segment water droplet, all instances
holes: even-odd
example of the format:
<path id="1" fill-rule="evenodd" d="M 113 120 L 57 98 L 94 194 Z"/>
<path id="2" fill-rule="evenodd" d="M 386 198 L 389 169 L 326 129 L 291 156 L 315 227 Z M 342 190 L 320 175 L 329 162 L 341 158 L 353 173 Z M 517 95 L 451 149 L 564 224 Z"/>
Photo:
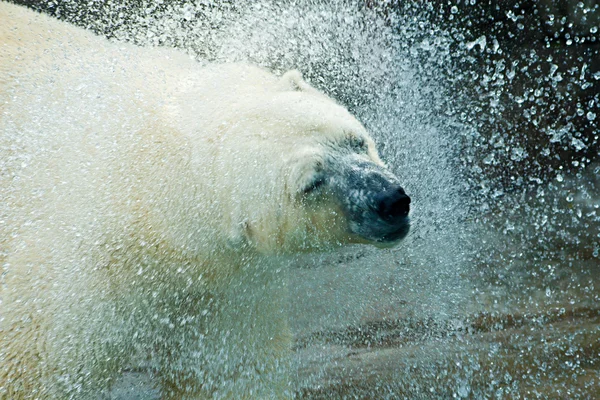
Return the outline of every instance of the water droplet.
<path id="1" fill-rule="evenodd" d="M 487 41 L 487 40 L 484 34 L 474 41 L 470 42 L 469 41 L 466 45 L 467 49 L 470 50 L 474 48 L 475 46 L 479 46 L 480 50 L 480 51 L 484 51 L 486 47 Z"/>
<path id="2" fill-rule="evenodd" d="M 580 151 L 586 148 L 587 147 L 583 141 L 577 138 L 573 137 L 571 140 L 571 144 L 575 149 L 576 151 Z"/>
<path id="3" fill-rule="evenodd" d="M 574 198 L 574 196 L 570 193 L 569 193 L 566 198 L 567 201 L 569 202 L 573 202 Z"/>
<path id="4" fill-rule="evenodd" d="M 487 165 L 489 165 L 494 164 L 495 160 L 495 158 L 494 153 L 491 153 L 483 159 L 483 163 Z"/>
<path id="5" fill-rule="evenodd" d="M 513 11 L 508 11 L 506 14 L 506 16 L 514 22 L 515 22 L 519 19 L 518 18 Z"/>
<path id="6" fill-rule="evenodd" d="M 511 160 L 516 161 L 520 161 L 527 157 L 527 152 L 521 147 L 513 147 L 511 151 L 511 155 L 510 156 Z"/>

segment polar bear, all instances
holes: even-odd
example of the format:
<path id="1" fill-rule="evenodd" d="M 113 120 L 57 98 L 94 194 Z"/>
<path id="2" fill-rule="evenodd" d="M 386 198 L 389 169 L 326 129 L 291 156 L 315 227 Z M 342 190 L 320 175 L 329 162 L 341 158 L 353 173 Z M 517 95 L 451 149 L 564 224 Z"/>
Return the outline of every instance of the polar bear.
<path id="1" fill-rule="evenodd" d="M 347 110 L 305 82 L 296 70 L 279 77 L 250 65 L 202 65 L 175 51 L 112 43 L 87 32 L 20 7 L 0 1 L 0 266 L 0 399 L 96 399 L 124 369 L 141 363 L 152 371 L 163 399 L 234 398 L 291 398 L 293 389 L 287 372 L 292 339 L 282 304 L 286 303 L 285 260 L 299 253 L 325 250 L 352 243 L 393 246 L 409 232 L 409 197 L 380 159 L 369 133 Z"/>

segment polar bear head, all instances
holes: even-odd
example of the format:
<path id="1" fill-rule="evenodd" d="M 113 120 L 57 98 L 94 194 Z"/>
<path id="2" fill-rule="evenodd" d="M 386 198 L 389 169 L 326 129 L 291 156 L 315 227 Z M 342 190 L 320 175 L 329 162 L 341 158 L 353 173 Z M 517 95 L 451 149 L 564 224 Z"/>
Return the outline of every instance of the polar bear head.
<path id="1" fill-rule="evenodd" d="M 297 71 L 290 71 L 280 78 L 255 72 L 244 74 L 243 84 L 238 85 L 234 109 L 225 120 L 226 131 L 220 138 L 215 170 L 227 177 L 218 183 L 219 191 L 225 194 L 221 201 L 228 204 L 226 212 L 233 241 L 247 243 L 263 252 L 292 252 L 318 250 L 351 243 L 365 243 L 383 247 L 392 246 L 405 237 L 409 230 L 409 205 L 411 201 L 396 178 L 379 158 L 374 142 L 362 124 L 343 107 L 305 82 Z M 253 82 L 249 90 L 241 88 L 248 82 Z"/>

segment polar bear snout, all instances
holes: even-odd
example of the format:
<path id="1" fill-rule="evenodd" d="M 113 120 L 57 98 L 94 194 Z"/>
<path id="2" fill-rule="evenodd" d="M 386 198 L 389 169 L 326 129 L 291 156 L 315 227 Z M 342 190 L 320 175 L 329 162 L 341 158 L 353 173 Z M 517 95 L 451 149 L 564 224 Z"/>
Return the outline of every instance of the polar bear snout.
<path id="1" fill-rule="evenodd" d="M 411 200 L 402 187 L 395 185 L 389 189 L 381 192 L 373 196 L 375 200 L 363 222 L 366 225 L 363 231 L 363 237 L 370 239 L 378 244 L 389 245 L 393 245 L 402 239 L 408 234 L 410 227 L 410 222 L 408 216 L 410 209 Z"/>
<path id="2" fill-rule="evenodd" d="M 395 186 L 388 190 L 383 192 L 376 196 L 376 202 L 377 206 L 376 210 L 380 218 L 391 223 L 397 222 L 402 223 L 409 213 L 411 200 L 409 196 L 407 196 L 403 188 L 399 186 Z"/>
<path id="3" fill-rule="evenodd" d="M 350 159 L 350 162 L 338 164 L 339 172 L 339 178 L 333 181 L 334 190 L 337 194 L 347 218 L 349 228 L 351 233 L 372 244 L 388 246 L 395 244 L 406 236 L 410 228 L 409 216 L 411 200 L 399 183 L 398 178 L 384 167 L 372 162 L 358 161 Z"/>

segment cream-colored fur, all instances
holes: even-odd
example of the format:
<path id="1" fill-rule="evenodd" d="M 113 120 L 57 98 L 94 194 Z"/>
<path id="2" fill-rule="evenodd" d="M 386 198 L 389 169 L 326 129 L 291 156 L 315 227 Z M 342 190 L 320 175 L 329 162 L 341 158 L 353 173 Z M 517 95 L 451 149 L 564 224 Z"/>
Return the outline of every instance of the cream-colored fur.
<path id="1" fill-rule="evenodd" d="M 367 136 L 371 161 L 381 164 L 363 127 L 343 108 L 308 85 L 295 70 L 279 77 L 247 64 L 202 66 L 179 52 L 113 43 L 72 26 L 0 1 L 0 333 L 0 399 L 91 399 L 107 388 L 118 373 L 138 360 L 148 360 L 164 398 L 288 398 L 292 389 L 286 371 L 291 340 L 285 316 L 285 287 L 281 256 L 360 240 L 348 235 L 344 215 L 333 202 L 307 207 L 297 195 L 328 147 L 345 135 Z"/>

